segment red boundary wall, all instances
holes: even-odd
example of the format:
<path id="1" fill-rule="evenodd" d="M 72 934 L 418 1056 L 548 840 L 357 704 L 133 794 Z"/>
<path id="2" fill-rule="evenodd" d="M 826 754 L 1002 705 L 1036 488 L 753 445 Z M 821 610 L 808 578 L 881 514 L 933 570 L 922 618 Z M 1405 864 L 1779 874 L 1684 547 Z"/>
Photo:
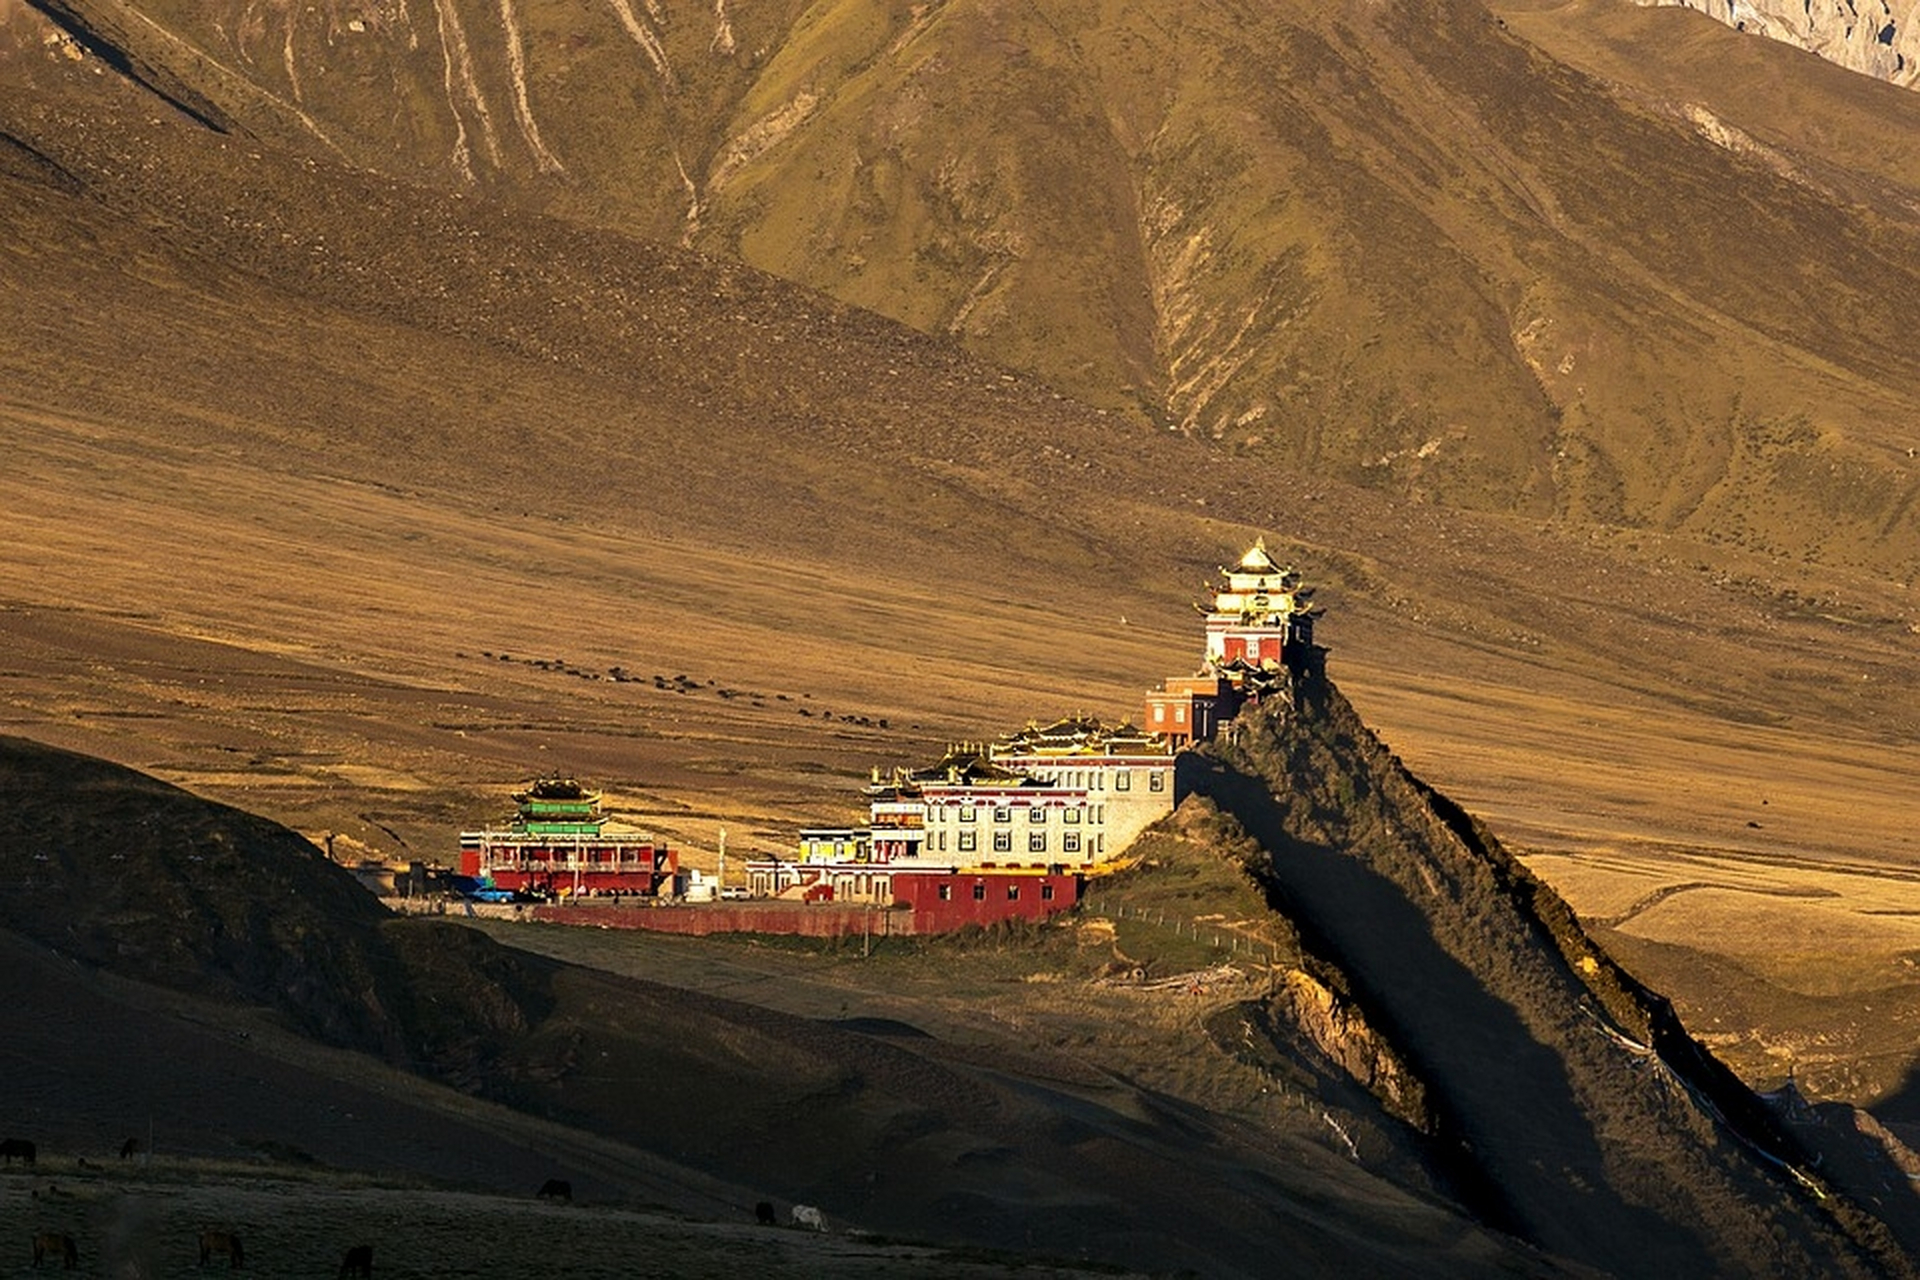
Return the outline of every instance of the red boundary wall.
<path id="1" fill-rule="evenodd" d="M 826 937 L 872 935 L 877 936 L 916 934 L 913 912 L 899 908 L 888 909 L 860 904 L 759 902 L 743 903 L 646 906 L 580 905 L 543 904 L 527 908 L 532 920 L 578 926 L 635 929 L 694 935 L 742 932 Z"/>

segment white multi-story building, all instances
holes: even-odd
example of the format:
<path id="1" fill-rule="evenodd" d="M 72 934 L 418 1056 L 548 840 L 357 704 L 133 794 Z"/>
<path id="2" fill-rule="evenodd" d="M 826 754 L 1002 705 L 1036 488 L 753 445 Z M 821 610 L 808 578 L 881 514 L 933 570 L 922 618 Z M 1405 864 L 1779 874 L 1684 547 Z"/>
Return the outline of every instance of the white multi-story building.
<path id="1" fill-rule="evenodd" d="M 838 899 L 887 898 L 893 875 L 910 872 L 948 872 L 966 868 L 1088 869 L 1117 857 L 1153 821 L 1172 810 L 1174 758 L 1164 741 L 1126 726 L 1110 729 L 1089 718 L 1071 718 L 1043 727 L 1035 724 L 996 743 L 958 745 L 928 769 L 875 772 L 868 788 L 869 824 L 866 828 L 813 828 L 802 831 L 798 860 L 760 859 L 749 864 L 749 883 L 755 894 L 806 893 L 825 883 Z"/>
<path id="2" fill-rule="evenodd" d="M 1171 811 L 1174 801 L 1174 754 L 1166 738 L 1138 730 L 1129 724 L 1110 727 L 1090 717 L 1070 717 L 1045 726 L 1032 724 L 988 748 L 993 763 L 1024 776 L 1062 787 L 1084 790 L 1098 828 L 1094 862 L 1121 855 L 1141 832 Z"/>

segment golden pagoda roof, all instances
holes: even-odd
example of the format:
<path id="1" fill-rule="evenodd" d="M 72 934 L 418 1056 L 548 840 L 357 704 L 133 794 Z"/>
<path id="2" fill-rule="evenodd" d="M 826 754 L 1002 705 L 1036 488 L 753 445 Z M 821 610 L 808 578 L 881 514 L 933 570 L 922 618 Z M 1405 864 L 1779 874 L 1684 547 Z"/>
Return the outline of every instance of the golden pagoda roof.
<path id="1" fill-rule="evenodd" d="M 1252 548 L 1241 557 L 1238 567 L 1245 572 L 1260 574 L 1282 572 L 1265 547 L 1264 536 L 1259 536 Z"/>

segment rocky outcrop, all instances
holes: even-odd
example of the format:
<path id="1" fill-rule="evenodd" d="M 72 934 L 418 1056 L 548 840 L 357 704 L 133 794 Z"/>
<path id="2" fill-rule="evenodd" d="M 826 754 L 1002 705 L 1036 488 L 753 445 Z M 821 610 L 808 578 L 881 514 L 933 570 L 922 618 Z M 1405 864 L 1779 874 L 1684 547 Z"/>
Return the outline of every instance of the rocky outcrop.
<path id="1" fill-rule="evenodd" d="M 1299 675 L 1291 701 L 1273 701 L 1244 716 L 1189 779 L 1268 852 L 1256 876 L 1301 934 L 1304 950 L 1348 985 L 1356 1015 L 1339 1017 L 1333 1000 L 1290 999 L 1294 1021 L 1387 1107 L 1389 1092 L 1419 1087 L 1430 1156 L 1440 1179 L 1484 1218 L 1556 1254 L 1620 1275 L 1913 1274 L 1885 1225 L 1819 1181 L 1815 1156 L 1681 1026 L 1667 1002 L 1635 981 L 1589 939 L 1568 907 L 1463 810 L 1420 782 L 1376 739 L 1324 674 Z M 1395 1079 L 1369 1078 L 1377 1061 L 1393 1061 Z M 1392 1048 L 1391 1057 L 1356 1052 L 1375 1040 Z"/>
<path id="2" fill-rule="evenodd" d="M 1810 51 L 1851 70 L 1908 87 L 1920 78 L 1920 5 L 1910 0 L 1639 0 L 1650 7 L 1683 7 L 1698 10 L 1741 30 L 1768 37 Z"/>
<path id="3" fill-rule="evenodd" d="M 1423 1086 L 1389 1043 L 1368 1024 L 1361 1009 L 1351 999 L 1302 969 L 1288 970 L 1271 1001 L 1277 1011 L 1288 1019 L 1321 1053 L 1377 1099 L 1388 1114 L 1420 1129 L 1429 1122 Z"/>

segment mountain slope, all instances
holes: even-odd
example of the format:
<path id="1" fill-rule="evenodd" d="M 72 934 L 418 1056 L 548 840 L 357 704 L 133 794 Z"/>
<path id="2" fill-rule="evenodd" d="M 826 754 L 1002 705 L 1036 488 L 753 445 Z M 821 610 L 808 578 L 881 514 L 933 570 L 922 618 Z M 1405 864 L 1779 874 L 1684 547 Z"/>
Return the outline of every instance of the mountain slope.
<path id="1" fill-rule="evenodd" d="M 1322 677 L 1302 681 L 1293 704 L 1249 713 L 1234 740 L 1186 770 L 1267 851 L 1256 860 L 1185 811 L 1173 825 L 1214 869 L 1172 864 L 1135 871 L 1134 894 L 1169 876 L 1162 901 L 1231 929 L 1277 936 L 1257 919 L 1222 923 L 1247 894 L 1209 891 L 1223 861 L 1254 873 L 1323 973 L 1333 972 L 1397 1061 L 1394 1155 L 1327 1152 L 1332 1113 L 1288 1088 L 1252 1090 L 1242 1061 L 1259 1003 L 1232 982 L 1175 1018 L 1146 999 L 1105 1001 L 1085 979 L 1102 954 L 1064 930 L 1037 931 L 980 966 L 966 943 L 895 959 L 852 981 L 885 1017 L 846 1017 L 853 989 L 839 988 L 839 1018 L 797 1015 L 784 985 L 742 982 L 752 947 L 702 942 L 728 995 L 540 959 L 440 920 L 392 921 L 291 834 L 102 762 L 0 739 L 0 814 L 10 892 L 1 944 L 49 990 L 101 1011 L 84 1029 L 32 1001 L 6 1012 L 47 1058 L 17 1082 L 21 1104 L 66 1141 L 99 1144 L 133 1106 L 164 1107 L 167 1143 L 212 1152 L 273 1146 L 375 1170 L 391 1145 L 415 1174 L 498 1180 L 487 1158 L 524 1170 L 532 1144 L 596 1196 L 646 1194 L 711 1215 L 766 1194 L 824 1204 L 836 1222 L 978 1246 L 1224 1275 L 1262 1275 L 1277 1248 L 1327 1269 L 1413 1275 L 1566 1274 L 1564 1262 L 1614 1275 L 1912 1275 L 1913 1261 L 1853 1200 L 1816 1182 L 1806 1151 L 1678 1026 L 1668 1007 L 1591 946 L 1570 915 L 1459 810 L 1403 772 Z M 524 1114 L 491 1145 L 466 1132 L 429 1136 L 448 1097 L 316 1051 L 246 1011 L 262 1004 L 331 1048 L 363 1046 Z M 59 1061 L 122 1062 L 131 1037 L 153 1061 L 139 1084 Z M 235 1077 L 231 1113 L 167 1055 L 192 1045 L 194 1076 Z M 1132 1081 L 1112 1053 L 1124 1041 L 1178 1090 Z M 403 1128 L 396 1136 L 310 1112 L 321 1100 Z M 983 1018 L 971 986 L 1030 976 Z M 1438 1185 L 1475 1218 L 1546 1252 L 1530 1253 L 1431 1199 Z M 597 930 L 566 942 L 617 959 Z M 1000 1025 L 988 1038 L 953 1033 L 959 1007 L 969 1026 Z M 138 999 L 139 982 L 196 996 Z M 264 1075 L 289 1092 L 275 1101 L 255 1087 Z M 172 966 L 165 948 L 208 959 Z M 402 1029 L 384 1044 L 367 1023 Z M 357 1006 L 359 1022 L 323 1015 Z"/>
<path id="2" fill-rule="evenodd" d="M 444 0 L 416 13 L 60 0 L 45 11 L 203 120 L 325 157 L 724 253 L 938 334 L 1132 418 L 1387 490 L 1480 509 L 1679 530 L 1730 545 L 1908 577 L 1920 554 L 1905 513 L 1915 494 L 1901 399 L 1915 372 L 1903 338 L 1920 316 L 1920 230 L 1911 209 L 1883 199 L 1863 208 L 1683 108 L 1560 64 L 1471 0 L 1368 6 L 1190 6 L 1175 25 L 1148 6 L 1063 0 L 1024 10 L 978 3 L 673 6 L 480 6 Z M 1815 77 L 1800 100 L 1815 119 L 1846 123 Z M 1555 17 L 1582 28 L 1607 16 L 1580 11 Z"/>
<path id="3" fill-rule="evenodd" d="M 1752 35 L 1763 36 L 1803 49 L 1856 72 L 1909 87 L 1920 77 L 1916 54 L 1920 54 L 1920 42 L 1914 35 L 1915 10 L 1911 4 L 1872 0 L 1864 4 L 1832 7 L 1775 3 L 1763 0 L 1737 12 L 1731 4 L 1723 15 L 1712 4 L 1686 0 L 1641 0 L 1696 10 Z"/>
<path id="4" fill-rule="evenodd" d="M 1136 715 L 1141 688 L 1195 660 L 1188 606 L 1205 571 L 1263 534 L 1319 583 L 1351 691 L 1426 775 L 1466 799 L 1531 859 L 1551 855 L 1557 885 L 1604 920 L 1704 875 L 1746 904 L 1754 956 L 1797 992 L 1784 1035 L 1766 986 L 1722 1027 L 1757 1082 L 1792 1054 L 1810 1091 L 1864 1101 L 1898 1088 L 1910 1046 L 1846 1034 L 1920 998 L 1909 977 L 1910 749 L 1920 714 L 1906 585 L 1705 540 L 1462 512 L 1124 419 L 929 337 L 730 261 L 527 210 L 524 192 L 451 193 L 191 121 L 38 39 L 0 90 L 0 410 L 7 727 L 128 763 L 380 858 L 449 857 L 451 834 L 553 761 L 605 783 L 616 804 L 709 868 L 723 827 L 735 849 L 782 849 L 798 825 L 852 820 L 867 770 L 934 757 L 947 742 L 1078 709 Z M 1742 73 L 1764 86 L 1774 48 L 1697 21 L 1645 97 L 1603 69 L 1590 74 L 1653 119 L 1673 118 L 1685 53 L 1723 39 L 1755 50 Z M 1898 214 L 1907 164 L 1897 130 L 1839 187 L 1833 161 L 1814 176 L 1880 218 Z M 1626 63 L 1666 43 L 1657 12 L 1632 9 L 1617 51 Z M 1650 938 L 1731 945 L 1666 909 L 1635 920 Z M 1719 993 L 1718 968 L 1679 959 L 1663 981 L 1678 996 Z M 1874 498 L 1856 473 L 1817 471 L 1841 500 Z M 1841 538 L 1844 524 L 1796 516 L 1794 536 Z M 1850 129 L 1875 118 L 1870 94 L 1848 98 Z M 1768 944 L 1784 924 L 1810 941 L 1789 955 Z M 1826 116 L 1799 116 L 1796 161 Z M 1781 92 L 1833 98 L 1825 78 Z M 1856 89 L 1896 92 L 1821 66 Z M 1744 518 L 1776 520 L 1756 495 Z"/>

